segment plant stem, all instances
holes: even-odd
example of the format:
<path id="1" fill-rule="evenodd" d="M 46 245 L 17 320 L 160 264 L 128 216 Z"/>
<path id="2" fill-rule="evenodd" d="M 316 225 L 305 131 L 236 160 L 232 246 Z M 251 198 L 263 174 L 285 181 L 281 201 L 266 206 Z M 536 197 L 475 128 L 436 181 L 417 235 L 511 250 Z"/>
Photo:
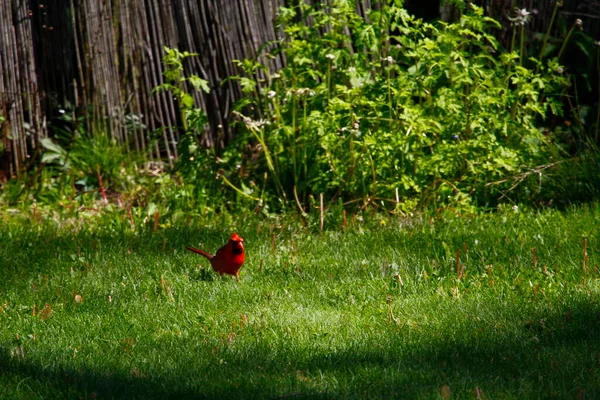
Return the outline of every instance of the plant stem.
<path id="1" fill-rule="evenodd" d="M 511 41 L 510 52 L 512 53 L 514 51 L 514 47 L 516 34 L 516 26 L 513 26 L 513 33 Z"/>
<path id="2" fill-rule="evenodd" d="M 559 62 L 564 51 L 572 33 L 574 30 L 576 25 L 574 24 L 573 24 L 564 40 L 558 55 L 557 58 L 557 59 Z"/>
<path id="3" fill-rule="evenodd" d="M 555 1 L 555 5 L 548 28 L 544 37 L 543 41 L 538 58 L 539 61 L 543 60 L 542 59 L 543 53 L 548 39 L 550 35 L 551 29 L 554 23 L 558 8 L 559 8 L 560 1 Z"/>
<path id="4" fill-rule="evenodd" d="M 308 165 L 309 161 L 307 157 L 307 145 L 303 145 L 305 146 L 302 146 L 303 150 L 303 157 L 301 163 L 304 169 L 304 177 L 303 175 L 304 180 L 308 180 Z M 302 132 L 302 136 L 306 136 L 307 132 L 306 124 L 308 111 L 308 106 L 305 98 L 304 106 L 303 109 Z"/>
<path id="5" fill-rule="evenodd" d="M 388 103 L 390 119 L 394 120 L 392 101 L 391 84 L 390 86 L 391 76 L 391 67 L 389 67 L 387 71 L 387 79 L 388 99 Z"/>
<path id="6" fill-rule="evenodd" d="M 294 186 L 298 184 L 297 169 L 297 163 L 296 146 L 295 148 L 296 140 L 297 118 L 297 99 L 295 93 L 292 97 L 292 122 L 291 143 L 290 144 L 292 156 L 292 169 Z"/>
<path id="7" fill-rule="evenodd" d="M 520 52 L 519 65 L 521 66 L 523 61 L 524 53 L 524 47 L 525 25 L 523 24 L 521 25 L 520 40 Z"/>
<path id="8" fill-rule="evenodd" d="M 331 76 L 332 66 L 332 62 L 330 59 L 328 64 L 327 79 L 327 110 L 330 111 L 329 108 L 330 104 L 331 92 Z"/>

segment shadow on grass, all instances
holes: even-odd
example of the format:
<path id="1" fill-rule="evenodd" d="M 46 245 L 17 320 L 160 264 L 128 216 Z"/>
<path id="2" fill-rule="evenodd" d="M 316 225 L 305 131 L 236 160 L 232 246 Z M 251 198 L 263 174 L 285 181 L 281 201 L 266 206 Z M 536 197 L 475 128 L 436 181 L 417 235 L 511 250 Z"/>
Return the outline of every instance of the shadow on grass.
<path id="1" fill-rule="evenodd" d="M 600 308 L 598 304 L 581 302 L 565 310 L 525 319 L 518 339 L 490 333 L 484 342 L 468 335 L 458 339 L 440 338 L 436 344 L 407 344 L 404 331 L 393 329 L 357 347 L 334 352 L 318 351 L 311 355 L 293 350 L 271 348 L 268 343 L 260 342 L 241 351 L 223 351 L 214 361 L 221 357 L 222 365 L 208 368 L 192 352 L 197 343 L 191 339 L 186 340 L 182 357 L 176 370 L 161 369 L 157 373 L 144 375 L 133 368 L 130 375 L 120 375 L 116 372 L 67 369 L 56 370 L 34 362 L 9 360 L 6 356 L 0 360 L 4 384 L 22 382 L 20 390 L 24 394 L 10 393 L 10 397 L 30 398 L 33 392 L 45 398 L 178 398 L 273 398 L 282 397 L 305 398 L 437 398 L 443 385 L 448 385 L 456 397 L 476 398 L 475 390 L 489 398 L 600 398 Z"/>
<path id="2" fill-rule="evenodd" d="M 12 290 L 25 281 L 27 277 L 36 277 L 40 274 L 51 275 L 64 272 L 66 267 L 82 270 L 95 263 L 101 264 L 116 257 L 126 257 L 141 260 L 168 260 L 176 265 L 179 255 L 185 255 L 188 265 L 207 265 L 206 260 L 185 250 L 186 246 L 197 245 L 202 240 L 207 241 L 206 251 L 213 252 L 220 248 L 222 232 L 212 228 L 201 228 L 181 227 L 162 230 L 157 233 L 147 230 L 138 233 L 126 231 L 112 232 L 108 231 L 99 233 L 86 231 L 79 232 L 65 231 L 58 234 L 50 227 L 43 227 L 38 231 L 31 229 L 13 235 L 4 242 L 3 232 L 0 232 L 0 243 L 4 244 L 0 249 L 0 289 Z M 213 280 L 212 276 L 203 273 L 193 276 L 197 280 Z"/>
<path id="3" fill-rule="evenodd" d="M 141 378 L 119 376 L 111 373 L 85 370 L 64 369 L 59 371 L 46 368 L 38 364 L 20 361 L 16 363 L 5 358 L 0 361 L 0 369 L 3 375 L 2 382 L 5 387 L 0 390 L 0 397 L 18 399 L 44 398 L 51 399 L 93 399 L 116 398 L 140 399 L 145 398 L 168 399 L 186 399 L 201 398 L 201 396 L 181 388 L 168 380 L 162 381 L 160 379 L 152 380 Z M 12 391 L 3 393 L 7 389 Z"/>

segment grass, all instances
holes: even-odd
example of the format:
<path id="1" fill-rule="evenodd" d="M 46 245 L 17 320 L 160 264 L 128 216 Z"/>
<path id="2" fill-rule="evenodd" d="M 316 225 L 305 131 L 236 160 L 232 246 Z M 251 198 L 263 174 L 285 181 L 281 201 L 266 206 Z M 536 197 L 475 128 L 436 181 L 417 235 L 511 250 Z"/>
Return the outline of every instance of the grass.
<path id="1" fill-rule="evenodd" d="M 598 279 L 600 208 L 592 206 L 563 213 L 552 211 L 537 213 L 506 212 L 470 218 L 450 218 L 438 221 L 402 220 L 365 216 L 366 222 L 354 221 L 347 230 L 313 233 L 295 224 L 251 219 L 182 226 L 136 232 L 111 224 L 36 222 L 33 218 L 1 225 L 0 239 L 0 398 L 324 398 L 565 398 L 600 397 L 600 283 Z M 241 282 L 211 273 L 205 260 L 183 249 L 188 244 L 215 251 L 235 228 L 246 239 L 247 263 L 242 269 Z M 588 263 L 582 272 L 584 236 L 587 241 Z"/>

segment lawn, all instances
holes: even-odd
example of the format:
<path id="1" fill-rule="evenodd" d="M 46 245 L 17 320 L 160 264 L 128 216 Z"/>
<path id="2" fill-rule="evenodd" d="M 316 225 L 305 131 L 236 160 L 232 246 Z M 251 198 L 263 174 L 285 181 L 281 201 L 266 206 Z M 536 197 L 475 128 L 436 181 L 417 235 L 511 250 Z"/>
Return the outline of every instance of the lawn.
<path id="1" fill-rule="evenodd" d="M 600 283 L 599 279 L 600 209 L 597 205 L 565 211 L 523 212 L 511 210 L 474 217 L 449 217 L 436 220 L 365 215 L 363 219 L 351 219 L 348 228 L 315 233 L 298 223 L 253 218 L 213 221 L 134 230 L 114 224 L 89 221 L 76 223 L 6 219 L 0 229 L 0 398 L 30 399 L 161 398 L 525 398 L 600 398 Z M 213 274 L 206 259 L 184 250 L 187 244 L 213 251 L 223 244 L 234 229 L 245 238 L 247 258 L 239 281 Z"/>

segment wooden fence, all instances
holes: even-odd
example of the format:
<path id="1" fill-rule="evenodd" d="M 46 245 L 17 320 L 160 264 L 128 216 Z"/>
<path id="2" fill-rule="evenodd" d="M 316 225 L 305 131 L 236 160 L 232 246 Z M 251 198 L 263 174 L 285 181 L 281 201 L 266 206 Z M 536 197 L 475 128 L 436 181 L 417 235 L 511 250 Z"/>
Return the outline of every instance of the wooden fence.
<path id="1" fill-rule="evenodd" d="M 282 2 L 278 0 L 170 0 L 111 1 L 107 0 L 50 0 L 44 1 L 0 0 L 0 117 L 5 118 L 1 129 L 0 168 L 7 176 L 17 175 L 29 158 L 35 154 L 40 138 L 47 136 L 53 125 L 59 125 L 64 112 L 91 131 L 104 130 L 121 143 L 127 143 L 135 150 L 147 150 L 149 157 L 173 160 L 177 158 L 178 133 L 176 129 L 178 114 L 173 98 L 166 92 L 152 92 L 153 88 L 163 83 L 161 59 L 165 46 L 198 53 L 198 57 L 187 59 L 186 70 L 208 80 L 212 91 L 208 94 L 195 93 L 196 104 L 208 113 L 210 128 L 202 138 L 207 146 L 222 145 L 233 135 L 229 125 L 229 115 L 233 103 L 240 94 L 239 86 L 233 81 L 225 82 L 225 78 L 236 73 L 232 60 L 254 56 L 257 49 L 266 41 L 275 39 L 277 34 L 273 21 Z M 281 60 L 271 60 L 276 65 Z"/>

